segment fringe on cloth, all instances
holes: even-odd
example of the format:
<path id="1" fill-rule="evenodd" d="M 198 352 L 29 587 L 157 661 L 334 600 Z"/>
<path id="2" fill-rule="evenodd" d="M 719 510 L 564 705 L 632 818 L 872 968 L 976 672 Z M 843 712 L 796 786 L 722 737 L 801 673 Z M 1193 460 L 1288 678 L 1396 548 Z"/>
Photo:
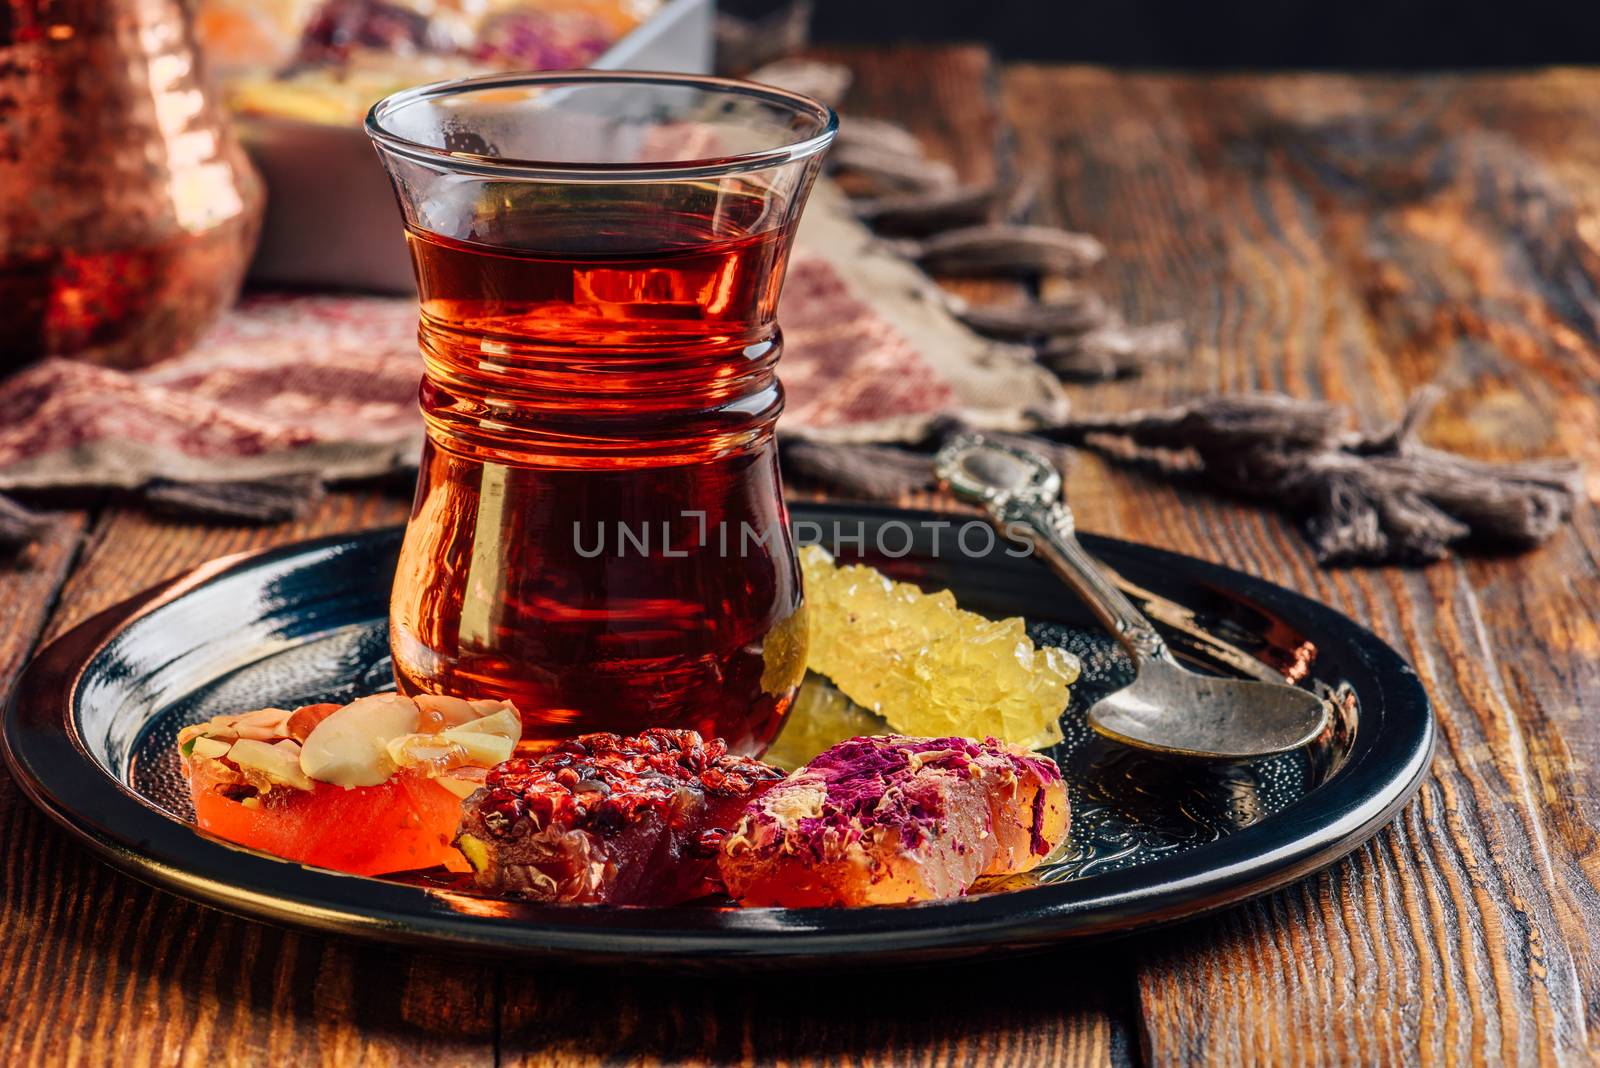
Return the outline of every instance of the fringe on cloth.
<path id="1" fill-rule="evenodd" d="M 1572 516 L 1581 488 L 1581 467 L 1569 460 L 1477 461 L 1420 444 L 1416 433 L 1443 392 L 1432 386 L 1416 392 L 1398 423 L 1376 435 L 1350 431 L 1351 414 L 1343 407 L 1276 394 L 1221 396 L 1174 407 L 1110 416 L 1070 418 L 1019 439 L 1045 451 L 1062 443 L 1081 445 L 1164 476 L 1196 481 L 1235 495 L 1267 501 L 1299 521 L 1318 561 L 1323 564 L 1431 563 L 1468 544 L 1526 548 L 1544 541 Z M 951 425 L 916 450 L 786 441 L 782 450 L 786 469 L 797 478 L 844 492 L 887 498 L 932 486 L 931 450 L 960 425 Z"/>
<path id="2" fill-rule="evenodd" d="M 298 474 L 259 480 L 200 482 L 153 479 L 133 493 L 132 497 L 151 512 L 193 522 L 260 524 L 283 522 L 301 517 L 325 494 L 322 480 L 316 476 Z M 11 497 L 0 493 L 0 557 L 15 555 L 34 543 L 46 533 L 51 522 L 46 514 L 29 509 Z"/>
<path id="3" fill-rule="evenodd" d="M 48 519 L 43 515 L 30 510 L 9 497 L 0 494 L 0 554 L 13 554 L 25 548 L 44 535 L 49 525 Z"/>

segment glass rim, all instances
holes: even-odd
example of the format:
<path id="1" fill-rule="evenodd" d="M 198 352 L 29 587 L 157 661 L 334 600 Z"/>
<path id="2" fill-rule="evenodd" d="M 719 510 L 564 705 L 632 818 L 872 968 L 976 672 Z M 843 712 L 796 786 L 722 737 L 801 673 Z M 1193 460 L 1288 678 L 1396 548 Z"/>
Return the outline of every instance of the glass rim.
<path id="1" fill-rule="evenodd" d="M 707 179 L 759 170 L 816 156 L 830 145 L 838 131 L 838 116 L 832 107 L 805 95 L 754 82 L 717 76 L 645 71 L 559 71 L 495 73 L 423 84 L 391 94 L 370 107 L 364 122 L 366 133 L 380 148 L 418 162 L 447 166 L 453 171 L 531 180 L 616 182 Z M 398 135 L 383 127 L 385 117 L 418 102 L 490 90 L 536 86 L 561 87 L 605 84 L 622 85 L 666 85 L 755 98 L 817 119 L 818 133 L 767 149 L 723 157 L 620 163 L 557 161 L 494 156 L 438 148 Z"/>

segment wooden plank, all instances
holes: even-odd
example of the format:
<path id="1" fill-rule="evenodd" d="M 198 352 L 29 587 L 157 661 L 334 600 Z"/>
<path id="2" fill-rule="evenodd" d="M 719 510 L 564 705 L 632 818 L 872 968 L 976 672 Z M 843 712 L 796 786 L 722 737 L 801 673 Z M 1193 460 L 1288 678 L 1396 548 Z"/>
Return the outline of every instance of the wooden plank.
<path id="1" fill-rule="evenodd" d="M 333 493 L 316 504 L 301 520 L 265 526 L 183 523 L 133 509 L 111 509 L 96 523 L 50 622 L 48 637 L 55 636 L 134 593 L 205 562 L 229 554 L 253 551 L 319 536 L 403 523 L 409 511 L 400 496 L 374 493 Z"/>
<path id="2" fill-rule="evenodd" d="M 1094 70 L 1015 68 L 1003 80 L 1007 114 L 1018 135 L 1018 163 L 1052 175 L 1051 212 L 1106 239 L 1112 260 L 1098 281 L 1132 316 L 1182 315 L 1196 344 L 1188 362 L 1138 380 L 1076 391 L 1077 403 L 1113 411 L 1216 391 L 1267 388 L 1347 402 L 1370 427 L 1396 415 L 1410 389 L 1433 380 L 1451 390 L 1427 437 L 1484 456 L 1570 452 L 1593 459 L 1599 410 L 1593 221 L 1600 197 L 1595 74 L 1383 80 L 1322 76 L 1272 78 L 1121 75 Z M 1322 571 L 1288 522 L 1259 510 L 1154 483 L 1088 457 L 1075 468 L 1071 489 L 1085 527 L 1209 557 L 1306 591 L 1368 624 L 1414 663 L 1439 708 L 1442 746 L 1429 783 L 1393 826 L 1345 863 L 1294 887 L 1147 943 L 1138 963 L 1144 1044 L 1153 1063 L 1585 1063 L 1598 1049 L 1587 1015 L 1600 996 L 1596 955 L 1596 724 L 1584 711 L 1600 700 L 1595 604 L 1597 528 L 1592 508 L 1538 552 L 1444 563 L 1424 570 Z"/>
<path id="3" fill-rule="evenodd" d="M 11 684 L 31 653 L 56 604 L 58 594 L 77 559 L 89 518 L 83 511 L 51 514 L 47 531 L 35 544 L 16 554 L 0 559 L 0 616 L 6 625 L 0 632 L 0 699 L 10 694 Z"/>
<path id="4" fill-rule="evenodd" d="M 507 974 L 500 1047 L 503 1064 L 543 1068 L 600 1063 L 617 1064 L 927 1066 L 998 1064 L 1044 1066 L 1132 1063 L 1127 1031 L 1107 1011 L 1106 976 L 1125 973 L 1111 957 L 1058 952 L 991 963 L 837 975 L 785 969 L 774 974 L 681 976 L 586 970 L 543 976 Z"/>
<path id="5" fill-rule="evenodd" d="M 0 1037 L 0 1064 L 88 1063 L 205 1065 L 215 1063 L 493 1063 L 495 973 L 493 969 L 275 928 L 235 918 L 145 886 L 106 867 L 23 800 L 8 776 L 0 775 L 0 1017 L 10 1022 Z M 180 524 L 121 509 L 105 514 L 88 537 L 79 567 L 64 587 L 49 630 L 58 632 L 156 581 L 216 556 L 404 520 L 404 502 L 371 494 L 333 494 L 299 522 L 259 528 Z M 49 576 L 55 561 L 65 562 L 81 520 L 67 520 L 42 548 L 47 564 L 30 577 L 4 578 L 7 602 L 41 614 L 50 607 Z M 9 636 L 0 639 L 0 668 L 14 663 Z"/>
<path id="6" fill-rule="evenodd" d="M 847 65 L 855 75 L 848 96 L 840 106 L 841 126 L 847 126 L 851 115 L 890 120 L 915 133 L 930 158 L 950 164 L 961 186 L 1009 188 L 1012 180 L 1006 149 L 1009 140 L 1000 115 L 996 68 L 987 49 L 978 46 L 931 48 L 923 45 L 884 49 L 835 48 L 814 50 L 815 59 Z M 1018 303 L 1027 297 L 1030 289 L 1018 281 L 998 279 L 946 279 L 944 288 L 973 303 Z"/>

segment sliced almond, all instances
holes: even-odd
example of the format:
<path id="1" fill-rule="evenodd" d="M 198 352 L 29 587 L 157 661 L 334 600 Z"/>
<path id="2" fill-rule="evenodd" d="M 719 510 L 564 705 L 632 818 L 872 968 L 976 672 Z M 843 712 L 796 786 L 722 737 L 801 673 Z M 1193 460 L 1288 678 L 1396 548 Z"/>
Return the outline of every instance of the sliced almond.
<path id="1" fill-rule="evenodd" d="M 263 785 L 256 781 L 258 777 L 265 778 L 265 788 L 281 785 L 309 791 L 315 786 L 302 770 L 295 755 L 278 747 L 256 739 L 240 739 L 232 744 L 226 756 L 245 774 L 247 780 L 259 786 Z"/>
<path id="2" fill-rule="evenodd" d="M 208 734 L 209 723 L 196 723 L 184 727 L 178 732 L 177 741 L 181 745 L 193 739 Z"/>
<path id="3" fill-rule="evenodd" d="M 427 769 L 436 772 L 446 771 L 463 763 L 466 755 L 464 748 L 445 739 L 442 734 L 418 734 L 407 735 L 391 740 L 386 747 L 389 757 L 398 767 Z"/>
<path id="4" fill-rule="evenodd" d="M 445 727 L 455 726 L 479 718 L 485 714 L 474 707 L 474 703 L 461 698 L 431 694 L 420 694 L 413 698 L 418 707 L 425 715 L 430 712 L 438 715 Z"/>
<path id="5" fill-rule="evenodd" d="M 338 709 L 339 705 L 332 703 L 321 703 L 298 707 L 286 721 L 286 730 L 290 737 L 303 742 L 321 721 Z"/>
<path id="6" fill-rule="evenodd" d="M 437 776 L 433 781 L 464 800 L 483 786 L 482 781 L 462 777 L 451 772 Z"/>
<path id="7" fill-rule="evenodd" d="M 271 741 L 288 736 L 287 723 L 292 713 L 278 708 L 266 708 L 252 711 L 215 716 L 203 723 L 189 725 L 179 732 L 178 740 L 180 744 L 200 735 L 223 739 L 246 738 L 265 741 Z"/>
<path id="8" fill-rule="evenodd" d="M 198 736 L 194 740 L 190 755 L 197 758 L 219 759 L 227 754 L 231 747 L 231 742 L 206 736 Z"/>
<path id="9" fill-rule="evenodd" d="M 517 740 L 498 735 L 470 732 L 457 728 L 440 735 L 464 750 L 469 763 L 489 767 L 510 759 Z"/>
<path id="10" fill-rule="evenodd" d="M 309 778 L 346 787 L 381 785 L 395 772 L 396 767 L 387 750 L 389 741 L 416 732 L 420 710 L 410 699 L 395 693 L 385 693 L 359 699 L 327 716 L 308 735 L 302 747 L 300 766 Z"/>
<path id="11" fill-rule="evenodd" d="M 292 714 L 287 710 L 276 708 L 266 708 L 212 720 L 213 724 L 230 729 L 237 737 L 265 741 L 274 741 L 288 736 L 287 723 Z"/>
<path id="12" fill-rule="evenodd" d="M 230 724 L 230 717 L 217 717 L 209 721 L 190 725 L 179 731 L 178 740 L 180 745 L 196 737 L 207 736 L 231 741 L 239 736 L 237 732 Z"/>
<path id="13" fill-rule="evenodd" d="M 458 732 L 488 734 L 508 738 L 514 742 L 520 739 L 522 727 L 521 719 L 514 709 L 502 709 L 491 714 L 448 729 L 442 732 L 445 737 L 451 737 Z"/>
<path id="14" fill-rule="evenodd" d="M 271 727 L 275 727 L 286 721 L 291 714 L 288 710 L 274 707 L 270 707 L 239 714 L 232 717 L 235 723 Z"/>
<path id="15" fill-rule="evenodd" d="M 229 728 L 238 738 L 269 742 L 275 741 L 284 736 L 276 727 L 264 724 L 239 722 L 232 724 Z"/>

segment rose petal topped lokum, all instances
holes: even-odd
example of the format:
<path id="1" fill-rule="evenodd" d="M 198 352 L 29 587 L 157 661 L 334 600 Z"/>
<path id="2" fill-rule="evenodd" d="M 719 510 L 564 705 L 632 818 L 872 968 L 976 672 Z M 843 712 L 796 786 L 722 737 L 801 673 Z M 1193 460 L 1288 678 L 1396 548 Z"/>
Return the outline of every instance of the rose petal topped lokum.
<path id="1" fill-rule="evenodd" d="M 1049 759 L 996 739 L 859 737 L 836 745 L 749 804 L 723 846 L 720 869 L 729 892 L 743 904 L 794 907 L 904 903 L 962 895 L 981 876 L 1023 873 L 1040 864 L 1065 837 L 1069 805 L 1059 768 Z"/>
<path id="2" fill-rule="evenodd" d="M 539 757 L 510 759 L 491 770 L 483 788 L 467 799 L 456 844 L 474 867 L 480 889 L 555 903 L 673 904 L 716 890 L 714 865 L 721 838 L 752 797 L 782 778 L 782 772 L 758 761 L 728 755 L 726 745 L 689 730 L 650 729 L 633 738 L 595 733 L 564 742 Z"/>

